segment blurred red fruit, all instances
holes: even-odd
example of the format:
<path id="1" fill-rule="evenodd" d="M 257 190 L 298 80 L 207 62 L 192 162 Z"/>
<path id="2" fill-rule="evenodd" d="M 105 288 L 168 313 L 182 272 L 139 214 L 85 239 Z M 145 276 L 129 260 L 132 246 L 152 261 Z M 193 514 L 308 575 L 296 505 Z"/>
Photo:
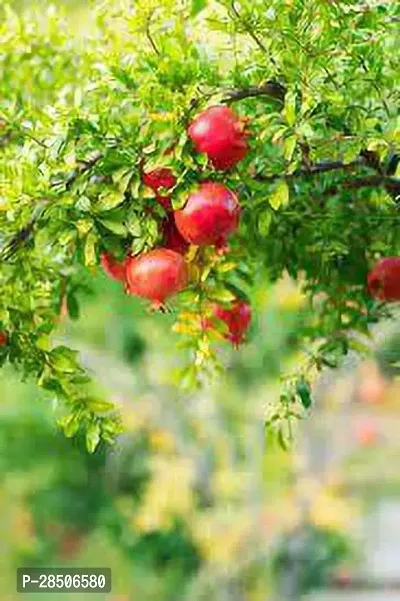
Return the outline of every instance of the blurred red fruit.
<path id="1" fill-rule="evenodd" d="M 387 257 L 380 260 L 372 269 L 368 276 L 368 288 L 371 295 L 379 300 L 384 301 L 393 302 L 400 301 L 400 257 Z"/>
<path id="2" fill-rule="evenodd" d="M 189 243 L 200 246 L 205 245 L 214 245 L 221 246 L 225 244 L 227 237 L 238 228 L 240 217 L 240 206 L 237 196 L 230 190 L 221 184 L 213 182 L 203 182 L 197 190 L 190 195 L 184 208 L 174 212 L 177 227 L 184 239 Z"/>
<path id="3" fill-rule="evenodd" d="M 198 152 L 207 154 L 211 162 L 216 169 L 227 170 L 235 166 L 239 161 L 245 157 L 248 151 L 248 145 L 246 141 L 247 134 L 245 130 L 245 121 L 240 119 L 238 115 L 230 108 L 226 106 L 212 106 L 205 110 L 196 117 L 188 129 L 188 133 L 195 147 Z"/>
<path id="4" fill-rule="evenodd" d="M 176 178 L 172 172 L 170 168 L 157 168 L 147 173 L 143 173 L 142 182 L 147 186 L 151 188 L 157 193 L 160 188 L 168 189 L 173 188 L 176 183 Z"/>
<path id="5" fill-rule="evenodd" d="M 378 434 L 376 428 L 373 424 L 364 424 L 358 428 L 356 435 L 356 439 L 360 446 L 365 447 L 369 447 L 375 445 L 378 440 Z"/>
<path id="6" fill-rule="evenodd" d="M 102 252 L 100 257 L 100 261 L 103 268 L 106 274 L 113 279 L 121 282 L 125 282 L 125 262 L 120 262 L 115 259 L 111 254 L 106 252 Z"/>
<path id="7" fill-rule="evenodd" d="M 8 340 L 8 336 L 6 332 L 2 331 L 0 331 L 0 347 L 4 346 L 7 344 Z"/>
<path id="8" fill-rule="evenodd" d="M 229 310 L 217 304 L 213 306 L 214 315 L 228 326 L 228 332 L 225 336 L 234 346 L 238 346 L 244 341 L 246 333 L 251 323 L 251 308 L 249 304 L 238 299 Z"/>
<path id="9" fill-rule="evenodd" d="M 127 293 L 135 295 L 152 301 L 154 306 L 162 306 L 166 299 L 174 295 L 180 291 L 186 286 L 188 278 L 187 268 L 182 255 L 172 250 L 164 248 L 158 248 L 136 257 L 132 257 L 127 260 L 126 267 L 126 271 Z"/>

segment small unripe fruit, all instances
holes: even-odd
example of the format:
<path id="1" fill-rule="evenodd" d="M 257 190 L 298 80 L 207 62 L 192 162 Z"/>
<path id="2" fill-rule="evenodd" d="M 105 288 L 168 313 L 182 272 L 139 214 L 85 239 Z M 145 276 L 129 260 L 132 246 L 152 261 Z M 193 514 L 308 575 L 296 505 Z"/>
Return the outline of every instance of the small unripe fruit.
<path id="1" fill-rule="evenodd" d="M 381 301 L 393 302 L 400 301 L 400 257 L 387 257 L 380 260 L 372 269 L 368 276 L 368 288 L 371 295 Z"/>
<path id="2" fill-rule="evenodd" d="M 240 217 L 240 206 L 237 196 L 230 190 L 221 184 L 213 182 L 206 182 L 201 184 L 197 191 L 190 195 L 184 208 L 175 212 L 175 221 L 178 229 L 185 240 L 191 244 L 199 246 L 206 245 L 213 245 L 222 246 L 226 241 L 227 237 L 238 228 Z"/>
<path id="3" fill-rule="evenodd" d="M 181 254 L 169 249 L 163 248 L 158 248 L 136 257 L 129 258 L 126 263 L 126 271 L 127 293 L 135 295 L 150 300 L 156 306 L 162 305 L 166 299 L 174 295 L 183 289 L 187 285 L 188 276 L 186 264 Z"/>
<path id="4" fill-rule="evenodd" d="M 102 252 L 100 257 L 100 261 L 103 268 L 107 275 L 116 281 L 125 282 L 125 266 L 124 262 L 120 262 L 115 259 L 111 254 L 106 252 Z"/>
<path id="5" fill-rule="evenodd" d="M 248 145 L 246 140 L 247 134 L 245 130 L 245 124 L 232 109 L 226 106 L 212 106 L 205 110 L 196 117 L 188 129 L 188 133 L 195 147 L 198 152 L 207 154 L 211 162 L 216 169 L 223 170 L 228 170 L 235 166 L 239 161 L 245 157 L 248 151 Z"/>

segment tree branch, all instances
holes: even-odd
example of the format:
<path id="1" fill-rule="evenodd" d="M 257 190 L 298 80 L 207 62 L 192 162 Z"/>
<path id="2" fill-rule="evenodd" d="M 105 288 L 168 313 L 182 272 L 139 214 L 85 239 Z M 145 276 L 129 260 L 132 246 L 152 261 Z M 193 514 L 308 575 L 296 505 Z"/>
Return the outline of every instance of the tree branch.
<path id="1" fill-rule="evenodd" d="M 286 94 L 286 88 L 278 82 L 272 81 L 267 81 L 266 83 L 259 86 L 251 86 L 244 88 L 232 90 L 228 92 L 222 102 L 229 104 L 235 102 L 248 98 L 252 98 L 262 96 L 266 96 L 279 101 L 279 102 L 283 102 Z"/>
<path id="2" fill-rule="evenodd" d="M 0 260 L 8 261 L 27 242 L 33 233 L 36 224 L 42 215 L 44 210 L 47 205 L 47 201 L 41 201 L 34 212 L 34 215 L 29 223 L 18 231 L 0 250 Z M 103 157 L 103 153 L 97 152 L 88 160 L 81 162 L 76 169 L 73 170 L 64 181 L 54 183 L 53 185 L 64 184 L 66 189 L 69 190 L 78 177 L 89 170 L 96 165 L 99 160 Z"/>
<path id="3" fill-rule="evenodd" d="M 265 182 L 272 182 L 278 179 L 284 179 L 289 180 L 302 177 L 312 176 L 333 171 L 339 171 L 337 170 L 347 171 L 366 164 L 364 158 L 360 158 L 348 163 L 344 163 L 340 161 L 324 162 L 318 163 L 311 166 L 307 169 L 299 169 L 290 174 L 278 174 L 270 175 L 256 174 L 254 177 L 255 180 Z"/>
<path id="4" fill-rule="evenodd" d="M 359 189 L 367 187 L 378 187 L 383 186 L 388 193 L 397 201 L 400 197 L 400 178 L 395 178 L 383 175 L 375 175 L 371 176 L 368 176 L 351 179 L 332 186 L 325 190 L 324 195 L 334 195 L 338 193 L 343 189 Z"/>

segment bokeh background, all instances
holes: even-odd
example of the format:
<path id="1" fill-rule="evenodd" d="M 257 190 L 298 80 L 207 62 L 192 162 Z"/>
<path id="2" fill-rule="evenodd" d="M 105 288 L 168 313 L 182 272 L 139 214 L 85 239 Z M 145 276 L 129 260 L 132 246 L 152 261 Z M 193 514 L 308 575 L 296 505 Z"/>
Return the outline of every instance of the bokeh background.
<path id="1" fill-rule="evenodd" d="M 47 398 L 28 382 L 22 383 L 8 367 L 0 373 L 0 599 L 12 601 L 20 597 L 15 591 L 17 566 L 112 567 L 113 589 L 110 595 L 92 594 L 78 597 L 95 601 L 285 601 L 305 599 L 316 601 L 391 601 L 400 597 L 400 475 L 399 470 L 400 374 L 400 321 L 378 325 L 373 333 L 374 356 L 366 363 L 350 355 L 340 372 L 325 372 L 318 385 L 309 419 L 294 426 L 294 444 L 286 449 L 264 430 L 264 417 L 277 395 L 280 372 L 295 366 L 299 351 L 297 341 L 304 313 L 301 294 L 289 279 L 271 288 L 260 286 L 254 292 L 255 317 L 248 344 L 236 352 L 222 348 L 227 368 L 222 381 L 195 394 L 179 391 L 171 382 L 170 376 L 180 359 L 171 337 L 172 315 L 150 315 L 142 303 L 125 296 L 121 288 L 98 270 L 89 274 L 79 321 L 62 314 L 56 337 L 80 351 L 82 360 L 107 394 L 120 406 L 126 431 L 112 450 L 101 448 L 91 457 L 79 437 L 67 440 L 55 427 L 51 397 Z M 72 0 L 63 2 L 72 29 L 84 38 L 91 16 L 90 3 Z M 45 593 L 42 600 L 76 599 L 76 595 Z M 19 12 L 28 9 L 31 2 L 20 0 L 12 4 Z"/>

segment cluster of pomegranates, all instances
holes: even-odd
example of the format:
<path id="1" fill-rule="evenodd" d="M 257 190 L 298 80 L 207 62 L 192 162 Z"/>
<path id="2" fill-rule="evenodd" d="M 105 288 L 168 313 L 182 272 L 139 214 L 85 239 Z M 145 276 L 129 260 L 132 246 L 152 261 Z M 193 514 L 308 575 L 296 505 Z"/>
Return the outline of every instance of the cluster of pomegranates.
<path id="1" fill-rule="evenodd" d="M 229 236 L 237 230 L 240 219 L 240 203 L 235 193 L 222 184 L 211 180 L 202 181 L 188 197 L 182 209 L 174 211 L 168 191 L 173 189 L 178 180 L 170 168 L 157 168 L 149 172 L 142 172 L 142 183 L 154 191 L 158 201 L 168 213 L 162 225 L 163 245 L 137 256 L 128 256 L 121 264 L 108 253 L 101 254 L 101 263 L 104 269 L 111 277 L 124 283 L 126 292 L 150 300 L 153 306 L 162 306 L 167 299 L 185 288 L 188 282 L 188 271 L 184 256 L 190 245 L 224 247 Z M 231 169 L 247 155 L 248 147 L 245 120 L 240 119 L 228 106 L 211 106 L 196 117 L 188 129 L 188 134 L 197 152 L 206 154 L 213 169 L 225 171 Z M 213 311 L 215 318 L 224 321 L 228 328 L 227 338 L 237 345 L 242 342 L 251 319 L 250 305 L 237 299 L 229 309 L 214 304 Z M 207 321 L 204 327 L 211 327 L 211 322 Z"/>

